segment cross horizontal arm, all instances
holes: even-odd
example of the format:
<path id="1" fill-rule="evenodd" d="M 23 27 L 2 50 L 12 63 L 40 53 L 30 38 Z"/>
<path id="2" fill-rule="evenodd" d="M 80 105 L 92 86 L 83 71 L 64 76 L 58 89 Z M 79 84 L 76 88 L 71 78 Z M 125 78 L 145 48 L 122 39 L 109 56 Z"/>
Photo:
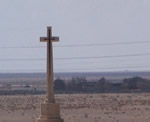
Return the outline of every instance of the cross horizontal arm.
<path id="1" fill-rule="evenodd" d="M 59 42 L 59 37 L 52 37 L 51 40 L 53 42 Z"/>
<path id="2" fill-rule="evenodd" d="M 59 41 L 59 37 L 51 37 L 50 41 L 51 39 L 51 42 L 58 42 Z M 46 37 L 40 37 L 40 42 L 47 42 L 49 39 Z"/>
<path id="3" fill-rule="evenodd" d="M 40 42 L 47 42 L 48 38 L 46 37 L 40 37 Z"/>

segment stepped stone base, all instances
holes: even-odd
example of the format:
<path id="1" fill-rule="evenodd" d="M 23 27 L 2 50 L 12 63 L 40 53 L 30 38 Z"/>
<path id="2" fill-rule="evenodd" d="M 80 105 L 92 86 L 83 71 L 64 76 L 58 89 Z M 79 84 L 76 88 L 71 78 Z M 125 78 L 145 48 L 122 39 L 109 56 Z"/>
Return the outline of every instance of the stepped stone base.
<path id="1" fill-rule="evenodd" d="M 63 119 L 38 119 L 37 122 L 64 122 Z"/>
<path id="2" fill-rule="evenodd" d="M 37 119 L 37 122 L 64 122 L 62 118 L 61 120 L 60 113 L 60 105 L 55 103 L 42 103 L 41 106 L 41 113 L 40 118 Z"/>

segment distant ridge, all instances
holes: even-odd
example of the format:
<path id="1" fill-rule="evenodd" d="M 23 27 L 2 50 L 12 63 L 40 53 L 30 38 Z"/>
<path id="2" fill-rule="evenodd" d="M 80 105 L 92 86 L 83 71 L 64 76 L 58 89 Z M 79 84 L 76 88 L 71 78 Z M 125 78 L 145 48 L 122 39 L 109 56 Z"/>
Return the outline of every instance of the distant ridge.
<path id="1" fill-rule="evenodd" d="M 65 78 L 66 77 L 117 77 L 115 78 L 119 77 L 122 78 L 122 77 L 126 78 L 124 77 L 130 77 L 137 76 L 141 77 L 150 78 L 150 71 L 134 71 L 132 72 L 72 72 L 60 73 L 62 72 L 58 73 L 54 73 L 55 77 Z M 21 77 L 28 78 L 44 78 L 46 77 L 46 73 L 0 73 L 0 78 L 23 78 Z"/>

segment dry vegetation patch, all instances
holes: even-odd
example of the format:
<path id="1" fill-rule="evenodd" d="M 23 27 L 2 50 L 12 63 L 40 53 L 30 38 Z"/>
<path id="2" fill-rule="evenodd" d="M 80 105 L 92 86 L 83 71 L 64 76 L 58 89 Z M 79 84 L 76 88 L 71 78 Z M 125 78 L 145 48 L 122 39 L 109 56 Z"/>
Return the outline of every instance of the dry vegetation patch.
<path id="1" fill-rule="evenodd" d="M 134 121 L 134 120 L 144 118 L 149 120 L 150 110 L 150 94 L 63 94 L 61 95 L 56 95 L 56 102 L 57 102 L 61 104 L 61 113 L 66 122 L 82 122 L 86 121 L 91 122 L 98 122 L 104 120 L 119 120 L 121 121 L 130 119 Z M 29 95 L 25 96 L 0 96 L 0 122 L 2 122 L 2 120 L 9 119 L 15 119 L 19 118 L 26 119 L 27 117 L 33 121 L 35 121 L 35 118 L 39 116 L 40 103 L 44 100 L 45 96 L 41 95 Z"/>

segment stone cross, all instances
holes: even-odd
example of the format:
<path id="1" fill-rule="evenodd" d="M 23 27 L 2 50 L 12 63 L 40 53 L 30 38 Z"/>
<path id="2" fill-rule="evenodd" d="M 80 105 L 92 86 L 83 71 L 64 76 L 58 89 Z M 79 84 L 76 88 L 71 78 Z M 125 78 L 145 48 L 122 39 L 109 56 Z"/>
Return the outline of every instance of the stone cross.
<path id="1" fill-rule="evenodd" d="M 59 37 L 53 37 L 52 34 L 52 27 L 47 27 L 47 37 L 40 37 L 40 41 L 43 42 L 47 42 L 47 94 L 45 102 L 48 103 L 55 103 L 54 93 L 53 86 L 53 49 L 52 42 L 57 42 L 59 41 Z"/>
<path id="2" fill-rule="evenodd" d="M 47 37 L 41 37 L 40 40 L 42 42 L 47 42 L 47 91 L 46 100 L 41 105 L 41 111 L 40 116 L 41 117 L 37 118 L 37 122 L 63 122 L 65 121 L 61 118 L 60 113 L 60 104 L 56 103 L 55 102 L 53 86 L 53 51 L 52 42 L 54 42 L 59 41 L 59 37 L 53 37 L 52 34 L 52 29 L 51 27 L 47 27 Z"/>

